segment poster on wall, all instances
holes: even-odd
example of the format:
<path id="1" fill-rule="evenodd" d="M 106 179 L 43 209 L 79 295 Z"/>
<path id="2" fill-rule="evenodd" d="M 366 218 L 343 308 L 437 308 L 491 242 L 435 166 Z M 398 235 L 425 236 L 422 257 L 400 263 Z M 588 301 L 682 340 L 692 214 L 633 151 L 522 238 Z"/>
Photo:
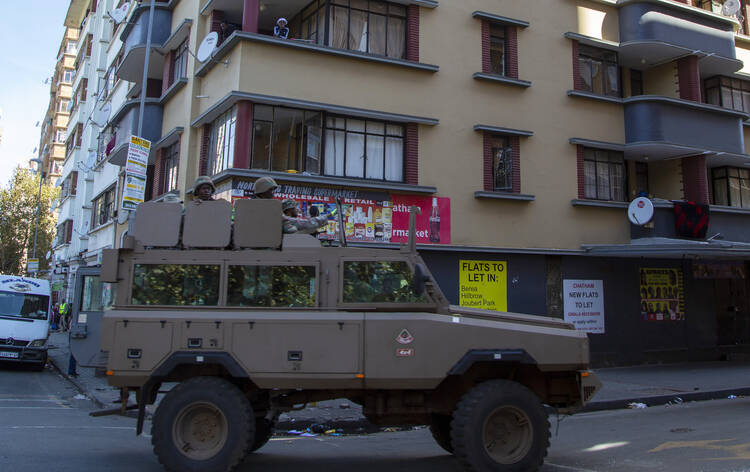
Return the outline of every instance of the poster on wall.
<path id="1" fill-rule="evenodd" d="M 131 135 L 129 144 L 125 172 L 124 186 L 122 193 L 121 208 L 124 210 L 135 210 L 139 204 L 144 202 L 147 179 L 147 173 L 148 161 L 151 145 L 150 141 Z"/>
<path id="2" fill-rule="evenodd" d="M 564 317 L 565 321 L 573 324 L 577 330 L 589 333 L 601 334 L 605 334 L 603 280 L 571 280 L 563 279 L 564 305 Z"/>
<path id="3" fill-rule="evenodd" d="M 499 311 L 507 311 L 507 261 L 459 260 L 459 305 L 464 307 L 485 309 Z"/>
<path id="4" fill-rule="evenodd" d="M 669 268 L 640 268 L 640 277 L 641 315 L 643 320 L 652 321 L 680 321 L 685 320 L 684 291 L 682 273 L 681 269 Z"/>
<path id="5" fill-rule="evenodd" d="M 405 243 L 408 241 L 409 211 L 410 206 L 418 206 L 422 212 L 417 215 L 417 242 L 421 244 L 451 244 L 450 209 L 450 199 L 443 197 L 428 197 L 392 194 L 385 192 L 374 192 L 351 189 L 339 189 L 281 184 L 274 193 L 274 198 L 280 200 L 291 198 L 300 204 L 300 213 L 307 216 L 311 207 L 317 207 L 320 214 L 332 212 L 336 207 L 336 199 L 341 197 L 346 237 L 348 241 L 367 242 Z M 232 201 L 252 197 L 252 182 L 237 181 L 233 183 L 231 193 Z M 331 217 L 327 226 L 315 235 L 322 240 L 339 240 L 338 219 Z"/>

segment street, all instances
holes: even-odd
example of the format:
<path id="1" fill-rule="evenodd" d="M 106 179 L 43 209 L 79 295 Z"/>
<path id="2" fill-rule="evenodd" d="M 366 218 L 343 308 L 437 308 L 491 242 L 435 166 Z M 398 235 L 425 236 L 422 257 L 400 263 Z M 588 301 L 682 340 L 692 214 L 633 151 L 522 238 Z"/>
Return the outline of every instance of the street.
<path id="1" fill-rule="evenodd" d="M 674 471 L 737 472 L 750 470 L 750 431 L 747 427 L 750 398 L 738 398 L 640 409 L 597 412 L 564 418 L 558 427 L 555 416 L 551 417 L 553 442 L 543 472 L 586 471 Z M 49 368 L 39 373 L 8 365 L 0 365 L 0 459 L 0 470 L 57 471 L 162 471 L 151 450 L 150 436 L 135 437 L 135 419 L 116 417 L 92 418 L 87 415 L 96 407 L 62 377 Z M 239 467 L 240 471 L 316 472 L 321 471 L 458 472 L 462 469 L 455 460 L 436 445 L 426 429 L 359 436 L 301 438 L 297 437 L 276 437 Z"/>

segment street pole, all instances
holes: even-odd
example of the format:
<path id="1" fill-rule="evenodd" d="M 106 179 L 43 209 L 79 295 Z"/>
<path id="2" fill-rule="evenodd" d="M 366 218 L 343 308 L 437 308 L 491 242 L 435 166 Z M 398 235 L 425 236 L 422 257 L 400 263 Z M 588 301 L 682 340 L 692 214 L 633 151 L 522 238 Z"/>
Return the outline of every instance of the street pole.
<path id="1" fill-rule="evenodd" d="M 142 139 L 143 122 L 144 116 L 147 85 L 151 46 L 154 14 L 155 4 L 155 0 L 151 0 L 150 4 L 148 25 L 146 46 L 142 79 L 142 88 L 140 98 L 140 102 L 138 126 L 138 137 Z"/>
<path id="2" fill-rule="evenodd" d="M 36 212 L 36 218 L 34 237 L 33 251 L 32 258 L 36 258 L 37 239 L 39 222 L 40 205 L 41 199 L 41 194 L 43 178 L 43 171 L 42 167 L 43 163 L 41 160 L 38 160 L 38 165 L 37 169 L 39 174 L 39 183 L 38 198 Z"/>

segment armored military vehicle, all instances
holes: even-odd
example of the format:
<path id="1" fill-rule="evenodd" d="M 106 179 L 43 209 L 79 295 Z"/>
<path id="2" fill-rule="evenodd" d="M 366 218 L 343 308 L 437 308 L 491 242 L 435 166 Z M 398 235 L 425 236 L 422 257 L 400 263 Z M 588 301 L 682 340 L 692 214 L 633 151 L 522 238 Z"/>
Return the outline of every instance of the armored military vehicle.
<path id="1" fill-rule="evenodd" d="M 105 366 L 109 384 L 122 389 L 122 410 L 138 410 L 137 434 L 142 432 L 146 406 L 155 403 L 162 384 L 177 384 L 160 399 L 152 420 L 152 443 L 157 457 L 168 471 L 228 471 L 270 439 L 279 413 L 324 399 L 347 398 L 363 407 L 363 414 L 375 425 L 429 425 L 436 442 L 471 471 L 534 471 L 542 464 L 550 442 L 547 406 L 567 414 L 581 408 L 601 385 L 588 370 L 589 354 L 587 337 L 559 319 L 451 306 L 415 249 L 414 214 L 409 243 L 399 249 L 323 246 L 310 235 L 282 235 L 280 202 L 271 200 L 239 200 L 233 208 L 226 200 L 187 204 L 184 211 L 179 203 L 144 203 L 139 208 L 122 248 L 104 253 L 98 284 L 116 283 L 112 308 L 89 311 L 81 323 L 81 305 L 73 332 L 75 352 L 83 365 Z M 99 341 L 101 345 L 87 352 L 79 341 Z M 125 405 L 132 391 L 137 404 Z M 101 319 L 101 335 L 94 319 Z M 85 291 L 85 280 L 77 289 Z"/>

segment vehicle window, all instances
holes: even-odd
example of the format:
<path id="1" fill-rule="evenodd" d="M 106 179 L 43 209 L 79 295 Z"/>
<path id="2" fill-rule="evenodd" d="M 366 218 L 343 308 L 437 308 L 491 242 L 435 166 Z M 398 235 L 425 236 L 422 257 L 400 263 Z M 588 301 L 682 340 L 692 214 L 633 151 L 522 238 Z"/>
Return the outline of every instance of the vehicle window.
<path id="1" fill-rule="evenodd" d="M 47 318 L 49 303 L 49 297 L 42 295 L 25 294 L 8 292 L 0 292 L 0 316 L 32 319 L 43 320 Z"/>
<path id="2" fill-rule="evenodd" d="M 116 284 L 101 282 L 99 276 L 85 276 L 82 291 L 83 289 L 80 311 L 84 312 L 93 311 L 102 311 L 112 306 L 114 301 L 115 288 Z"/>
<path id="3" fill-rule="evenodd" d="M 154 264 L 135 264 L 131 300 L 132 305 L 149 305 L 192 306 L 217 305 L 219 297 L 220 265 L 186 265 Z"/>
<path id="4" fill-rule="evenodd" d="M 228 276 L 228 287 L 227 306 L 278 307 L 316 307 L 316 268 L 312 266 L 244 266 L 236 265 L 229 267 Z"/>
<path id="5" fill-rule="evenodd" d="M 403 261 L 345 261 L 344 268 L 343 302 L 348 303 L 420 303 L 427 302 L 425 295 L 418 295 L 412 290 L 411 285 L 413 274 L 408 264 Z"/>

